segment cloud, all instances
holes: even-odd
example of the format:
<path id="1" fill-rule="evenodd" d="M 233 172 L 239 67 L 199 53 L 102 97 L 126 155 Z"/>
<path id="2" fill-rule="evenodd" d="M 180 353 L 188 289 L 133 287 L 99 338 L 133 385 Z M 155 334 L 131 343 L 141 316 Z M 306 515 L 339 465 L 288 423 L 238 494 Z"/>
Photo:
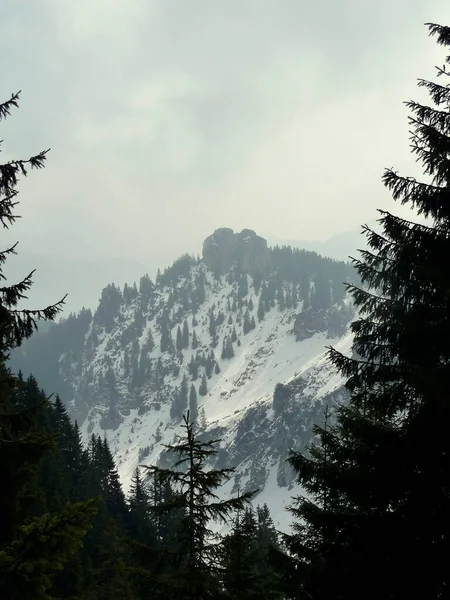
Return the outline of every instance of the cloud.
<path id="1" fill-rule="evenodd" d="M 52 146 L 47 172 L 35 174 L 22 185 L 23 221 L 14 231 L 29 245 L 52 251 L 167 261 L 181 252 L 197 249 L 216 226 L 248 227 L 280 237 L 323 239 L 373 218 L 378 205 L 392 206 L 379 180 L 384 166 L 415 168 L 408 149 L 406 113 L 400 102 L 417 95 L 415 78 L 433 76 L 433 65 L 444 57 L 423 28 L 424 20 L 449 21 L 450 11 L 446 0 L 424 3 L 418 0 L 379 1 L 353 0 L 308 2 L 299 0 L 257 0 L 214 2 L 207 0 L 38 0 L 29 4 L 8 1 L 0 26 L 3 95 L 23 88 L 22 109 L 1 128 L 6 152 L 17 155 Z"/>

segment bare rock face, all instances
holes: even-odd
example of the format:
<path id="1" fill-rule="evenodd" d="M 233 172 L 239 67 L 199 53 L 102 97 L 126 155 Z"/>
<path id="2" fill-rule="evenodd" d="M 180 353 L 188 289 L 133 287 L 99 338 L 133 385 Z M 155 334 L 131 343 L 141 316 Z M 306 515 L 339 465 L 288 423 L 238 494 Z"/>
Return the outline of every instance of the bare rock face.
<path id="1" fill-rule="evenodd" d="M 236 249 L 236 238 L 233 230 L 229 228 L 219 228 L 212 235 L 204 240 L 202 253 L 203 261 L 210 270 L 221 274 L 226 273 L 233 262 Z"/>
<path id="2" fill-rule="evenodd" d="M 207 266 L 211 270 L 218 274 L 222 275 L 228 271 L 234 265 L 238 266 L 242 272 L 251 274 L 257 272 L 263 273 L 267 272 L 270 266 L 270 253 L 265 239 L 257 235 L 253 230 L 245 229 L 238 233 L 234 233 L 233 229 L 225 228 L 220 228 L 205 240 L 203 246 L 203 261 Z"/>
<path id="3" fill-rule="evenodd" d="M 239 234 L 235 234 L 237 238 L 237 257 L 238 263 L 242 271 L 246 273 L 250 273 L 257 271 L 264 273 L 270 268 L 270 253 L 267 247 L 267 241 L 263 238 L 259 236 L 252 230 L 244 229 Z"/>

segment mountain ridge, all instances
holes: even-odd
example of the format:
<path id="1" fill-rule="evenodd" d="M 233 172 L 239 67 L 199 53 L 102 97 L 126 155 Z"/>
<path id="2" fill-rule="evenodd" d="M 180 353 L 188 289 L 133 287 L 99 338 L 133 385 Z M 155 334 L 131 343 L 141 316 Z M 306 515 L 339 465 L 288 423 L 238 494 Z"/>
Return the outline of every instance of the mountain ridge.
<path id="1" fill-rule="evenodd" d="M 222 438 L 217 465 L 236 465 L 237 472 L 230 485 L 235 489 L 261 489 L 259 497 L 278 496 L 278 507 L 287 501 L 295 483 L 285 461 L 290 447 L 303 447 L 311 440 L 313 423 L 320 422 L 324 405 L 342 397 L 342 380 L 332 373 L 324 355 L 329 344 L 350 348 L 349 325 L 354 313 L 341 282 L 354 276 L 349 265 L 291 248 L 268 248 L 265 240 L 249 229 L 238 234 L 222 228 L 205 240 L 202 260 L 185 255 L 157 276 L 155 282 L 144 275 L 138 285 L 105 286 L 96 312 L 83 311 L 35 336 L 11 358 L 14 368 L 35 374 L 46 390 L 60 392 L 86 439 L 93 434 L 107 434 L 126 488 L 135 465 L 164 460 L 163 443 L 171 443 L 178 430 L 181 416 L 190 405 L 190 396 L 196 396 L 200 433 Z M 212 259 L 208 256 L 212 237 L 216 246 Z M 275 481 L 278 491 L 269 490 Z M 222 246 L 216 239 L 227 239 Z"/>

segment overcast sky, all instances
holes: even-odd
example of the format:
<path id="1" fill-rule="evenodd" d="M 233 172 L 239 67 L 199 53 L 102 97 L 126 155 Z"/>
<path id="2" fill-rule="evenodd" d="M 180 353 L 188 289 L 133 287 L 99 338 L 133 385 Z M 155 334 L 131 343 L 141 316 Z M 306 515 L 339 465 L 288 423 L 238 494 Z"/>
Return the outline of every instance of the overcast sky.
<path id="1" fill-rule="evenodd" d="M 23 219 L 12 232 L 28 250 L 69 256 L 120 257 L 163 264 L 183 252 L 199 249 L 204 238 L 218 227 L 249 228 L 278 239 L 324 239 L 374 219 L 376 208 L 394 206 L 380 181 L 384 167 L 393 166 L 409 175 L 414 172 L 414 160 L 409 156 L 407 113 L 402 101 L 418 97 L 416 78 L 434 78 L 434 65 L 443 63 L 445 52 L 429 37 L 423 23 L 428 20 L 450 25 L 450 1 L 446 0 L 21 0 L 2 0 L 0 7 L 0 94 L 5 100 L 12 92 L 22 89 L 21 107 L 1 126 L 4 157 L 25 156 L 51 146 L 47 169 L 31 175 L 21 186 L 20 209 Z"/>

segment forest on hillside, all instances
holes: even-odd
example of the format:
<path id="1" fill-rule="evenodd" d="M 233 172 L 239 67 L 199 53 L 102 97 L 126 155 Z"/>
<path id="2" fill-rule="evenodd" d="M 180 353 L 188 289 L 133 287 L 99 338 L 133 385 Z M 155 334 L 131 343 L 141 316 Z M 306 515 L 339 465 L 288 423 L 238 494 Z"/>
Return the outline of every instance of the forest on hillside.
<path id="1" fill-rule="evenodd" d="M 200 398 L 204 398 L 211 386 L 211 376 L 227 368 L 227 362 L 239 353 L 239 349 L 257 328 L 261 336 L 265 321 L 276 315 L 290 319 L 292 335 L 299 341 L 323 330 L 329 338 L 342 336 L 355 312 L 345 294 L 344 282 L 356 282 L 354 270 L 347 264 L 286 247 L 272 249 L 274 257 L 267 272 L 244 273 L 236 266 L 222 275 L 213 274 L 202 261 L 186 255 L 157 276 L 155 282 L 147 275 L 142 276 L 138 284 L 126 285 L 122 289 L 113 284 L 104 287 L 96 312 L 84 309 L 40 331 L 11 353 L 10 364 L 15 372 L 21 371 L 27 376 L 32 373 L 44 388 L 58 393 L 64 398 L 72 417 L 77 418 L 82 428 L 86 418 L 93 423 L 96 408 L 105 407 L 101 417 L 101 429 L 117 429 L 132 409 L 139 408 L 139 416 L 156 406 L 163 406 L 172 398 L 173 412 L 180 419 L 187 406 L 184 379 Z M 175 387 L 173 379 L 179 380 Z"/>
<path id="2" fill-rule="evenodd" d="M 183 416 L 179 436 L 167 447 L 168 465 L 137 466 L 128 496 L 123 491 L 108 440 L 94 435 L 84 446 L 76 422 L 71 421 L 62 398 L 43 391 L 35 378 L 12 374 L 8 362 L 11 351 L 33 335 L 38 320 L 54 321 L 63 301 L 40 310 L 17 309 L 19 303 L 32 289 L 32 274 L 13 284 L 3 278 L 3 265 L 17 249 L 13 246 L 0 250 L 0 448 L 1 510 L 0 539 L 0 597 L 10 600 L 96 599 L 144 600 L 162 598 L 178 600 L 230 599 L 365 600 L 448 597 L 449 514 L 449 438 L 447 431 L 450 409 L 450 274 L 447 257 L 450 253 L 450 86 L 444 82 L 449 75 L 445 67 L 438 69 L 439 82 L 419 80 L 419 85 L 429 93 L 431 106 L 409 101 L 412 152 L 423 168 L 425 182 L 387 169 L 382 181 L 397 202 L 409 205 L 427 224 L 414 222 L 380 210 L 381 231 L 366 230 L 369 247 L 353 262 L 361 283 L 352 283 L 347 287 L 359 315 L 351 326 L 354 338 L 351 357 L 330 348 L 329 360 L 345 377 L 350 401 L 325 411 L 323 421 L 315 427 L 317 439 L 305 453 L 293 452 L 286 456 L 305 492 L 291 503 L 292 531 L 284 535 L 276 531 L 266 505 L 252 506 L 256 490 L 221 498 L 220 489 L 233 473 L 233 465 L 213 469 L 209 461 L 217 451 L 218 440 L 203 438 L 190 411 Z M 46 165 L 46 150 L 30 158 L 0 164 L 0 219 L 4 228 L 11 228 L 17 219 L 19 177 Z M 449 51 L 450 27 L 428 24 L 429 33 Z M 0 105 L 0 121 L 11 116 L 19 101 L 18 93 Z M 96 317 L 108 325 L 109 313 L 105 310 Z M 289 250 L 274 250 L 275 261 Z M 158 276 L 170 282 L 174 272 Z"/>

